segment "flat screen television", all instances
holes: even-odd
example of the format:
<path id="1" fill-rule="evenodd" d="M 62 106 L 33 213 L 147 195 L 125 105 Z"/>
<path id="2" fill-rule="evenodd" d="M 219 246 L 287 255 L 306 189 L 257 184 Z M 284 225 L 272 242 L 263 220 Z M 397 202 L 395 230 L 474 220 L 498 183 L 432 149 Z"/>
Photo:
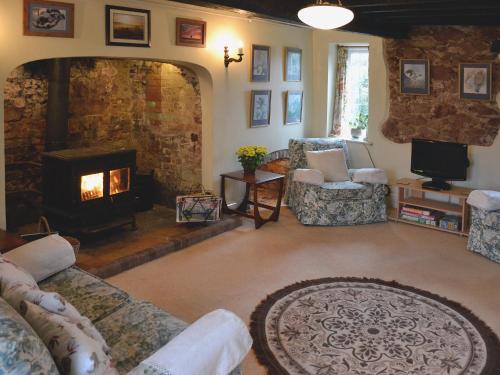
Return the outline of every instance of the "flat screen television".
<path id="1" fill-rule="evenodd" d="M 468 159 L 468 146 L 464 144 L 418 139 L 412 139 L 411 172 L 423 176 L 432 178 L 432 180 L 423 184 L 423 187 L 435 190 L 448 190 L 452 187 L 445 181 L 465 181 L 467 177 Z"/>

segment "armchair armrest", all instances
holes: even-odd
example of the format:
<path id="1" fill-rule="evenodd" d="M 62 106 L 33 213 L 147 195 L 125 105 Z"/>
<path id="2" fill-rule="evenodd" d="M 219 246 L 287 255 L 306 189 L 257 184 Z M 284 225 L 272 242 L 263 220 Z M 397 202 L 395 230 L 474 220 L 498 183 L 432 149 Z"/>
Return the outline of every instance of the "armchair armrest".
<path id="1" fill-rule="evenodd" d="M 495 211 L 500 210 L 500 192 L 483 190 L 475 190 L 470 193 L 467 199 L 467 203 L 472 206 L 486 211 Z"/>
<path id="2" fill-rule="evenodd" d="M 383 169 L 375 168 L 364 168 L 360 169 L 350 169 L 349 174 L 353 182 L 363 183 L 378 184 L 384 184 L 384 185 L 388 183 L 388 177 Z"/>
<path id="3" fill-rule="evenodd" d="M 160 375 L 227 375 L 239 365 L 250 350 L 252 343 L 252 339 L 245 324 L 234 314 L 228 311 L 220 309 L 207 314 L 195 322 L 173 339 L 167 344 L 137 366 L 127 375 L 144 375 L 154 373 Z"/>
<path id="4" fill-rule="evenodd" d="M 320 170 L 314 169 L 297 169 L 294 171 L 293 180 L 295 182 L 300 182 L 307 183 L 315 185 L 322 185 L 325 181 L 324 175 Z"/>

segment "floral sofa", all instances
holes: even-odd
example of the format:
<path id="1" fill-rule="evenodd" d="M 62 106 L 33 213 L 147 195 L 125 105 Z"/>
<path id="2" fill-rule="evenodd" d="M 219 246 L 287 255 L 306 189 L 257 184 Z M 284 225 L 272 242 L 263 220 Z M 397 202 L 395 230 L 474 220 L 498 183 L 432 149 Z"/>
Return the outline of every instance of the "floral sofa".
<path id="1" fill-rule="evenodd" d="M 111 350 L 111 355 L 119 374 L 126 374 L 140 364 L 144 360 L 161 348 L 187 327 L 186 323 L 150 303 L 135 299 L 123 291 L 90 274 L 75 267 L 70 267 L 50 277 L 39 283 L 40 289 L 50 292 L 56 292 L 76 307 L 81 314 L 89 318 L 103 336 Z M 12 373 L 8 366 L 14 366 L 18 360 L 30 363 L 31 368 L 15 373 L 41 375 L 58 374 L 57 369 L 51 368 L 45 355 L 46 348 L 37 346 L 30 327 L 25 327 L 18 315 L 4 300 L 0 299 L 0 339 L 6 339 L 1 335 L 11 335 L 11 340 L 17 340 L 22 337 L 24 345 L 22 356 L 30 356 L 29 362 L 24 358 L 8 358 L 8 348 L 0 348 L 0 374 L 8 374 Z M 242 372 L 237 368 L 230 375 L 238 375 Z"/>
<path id="2" fill-rule="evenodd" d="M 468 246 L 470 250 L 480 254 L 495 262 L 500 263 L 500 211 L 490 211 L 472 206 L 471 208 L 472 212 L 471 228 L 469 233 Z"/>
<path id="3" fill-rule="evenodd" d="M 289 144 L 290 168 L 288 179 L 289 183 L 286 198 L 288 205 L 303 225 L 327 225 L 331 226 L 367 224 L 387 221 L 384 184 L 356 183 L 351 181 L 339 182 L 328 182 L 318 185 L 293 180 L 295 170 L 308 168 L 306 156 L 306 151 L 314 151 L 334 149 L 343 149 L 345 154 L 348 168 L 350 163 L 347 145 L 345 141 L 326 138 L 307 138 L 303 139 L 290 139 Z M 356 170 L 350 168 L 349 172 L 351 176 Z"/>

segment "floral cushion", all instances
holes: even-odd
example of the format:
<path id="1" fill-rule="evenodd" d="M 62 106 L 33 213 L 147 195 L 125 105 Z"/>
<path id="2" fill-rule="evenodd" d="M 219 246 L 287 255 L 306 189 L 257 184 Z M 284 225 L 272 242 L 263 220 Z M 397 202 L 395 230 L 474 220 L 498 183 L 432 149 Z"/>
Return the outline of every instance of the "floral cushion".
<path id="1" fill-rule="evenodd" d="M 3 294 L 8 285 L 17 282 L 29 285 L 35 287 L 37 284 L 33 277 L 28 273 L 24 270 L 1 256 L 0 257 L 0 294 Z"/>
<path id="2" fill-rule="evenodd" d="M 329 189 L 325 184 L 320 186 L 297 182 L 291 183 L 290 202 L 290 207 L 294 212 L 301 223 L 307 225 L 328 225 L 332 226 L 345 225 L 354 225 L 367 224 L 387 221 L 387 217 L 385 201 L 384 185 L 368 185 L 346 182 L 351 187 L 351 185 L 361 185 L 356 188 L 352 188 L 340 189 L 338 185 L 336 190 L 332 185 Z M 360 186 L 365 186 L 362 190 Z"/>
<path id="3" fill-rule="evenodd" d="M 180 320 L 161 309 L 149 303 L 140 301 L 134 301 L 95 324 L 111 348 L 111 356 L 116 360 L 116 367 L 119 372 L 124 374 L 131 370 L 141 362 L 167 343 L 174 337 L 187 327 L 186 323 Z"/>
<path id="4" fill-rule="evenodd" d="M 105 353 L 101 344 L 82 332 L 77 324 L 66 317 L 56 314 L 47 311 L 41 307 L 26 301 L 23 301 L 21 309 L 22 314 L 31 325 L 49 349 L 61 375 L 108 375 L 117 374 L 111 363 L 111 358 Z"/>
<path id="5" fill-rule="evenodd" d="M 2 296 L 5 300 L 19 312 L 24 301 L 28 301 L 43 308 L 49 312 L 55 313 L 69 318 L 72 322 L 77 323 L 83 332 L 95 340 L 100 342 L 106 352 L 110 350 L 101 335 L 93 325 L 88 318 L 84 317 L 69 303 L 62 297 L 58 293 L 42 291 L 38 287 L 34 287 L 27 284 L 17 283 L 9 284 Z"/>
<path id="6" fill-rule="evenodd" d="M 322 185 L 317 189 L 318 195 L 318 199 L 325 200 L 342 200 L 365 199 L 370 199 L 373 194 L 373 185 L 367 185 L 346 181 L 342 182 L 326 183 Z"/>
<path id="7" fill-rule="evenodd" d="M 55 375 L 59 374 L 55 364 L 46 346 L 25 320 L 4 300 L 0 297 L 0 374 L 33 375 Z"/>
<path id="8" fill-rule="evenodd" d="M 39 284 L 40 288 L 47 291 L 57 292 L 73 305 L 79 311 L 81 315 L 88 317 L 94 323 L 104 318 L 128 303 L 130 298 L 127 293 L 84 271 L 75 267 L 71 267 L 45 280 Z"/>

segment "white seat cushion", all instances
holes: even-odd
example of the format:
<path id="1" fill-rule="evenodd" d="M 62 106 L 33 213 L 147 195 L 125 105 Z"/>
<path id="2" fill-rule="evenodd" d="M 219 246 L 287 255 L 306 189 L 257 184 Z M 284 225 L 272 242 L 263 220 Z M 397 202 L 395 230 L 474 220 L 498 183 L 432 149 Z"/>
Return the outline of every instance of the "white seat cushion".
<path id="1" fill-rule="evenodd" d="M 344 152 L 342 149 L 330 149 L 332 150 L 312 151 L 307 151 L 306 156 L 309 168 L 318 170 L 322 172 L 326 182 L 334 182 L 349 181 L 349 175 Z"/>
<path id="2" fill-rule="evenodd" d="M 486 211 L 493 211 L 500 210 L 500 192 L 483 190 L 473 190 L 470 194 L 466 202 L 470 205 Z"/>
<path id="3" fill-rule="evenodd" d="M 321 171 L 314 169 L 295 169 L 293 177 L 293 181 L 307 183 L 315 185 L 322 185 L 325 181 L 323 174 Z"/>

